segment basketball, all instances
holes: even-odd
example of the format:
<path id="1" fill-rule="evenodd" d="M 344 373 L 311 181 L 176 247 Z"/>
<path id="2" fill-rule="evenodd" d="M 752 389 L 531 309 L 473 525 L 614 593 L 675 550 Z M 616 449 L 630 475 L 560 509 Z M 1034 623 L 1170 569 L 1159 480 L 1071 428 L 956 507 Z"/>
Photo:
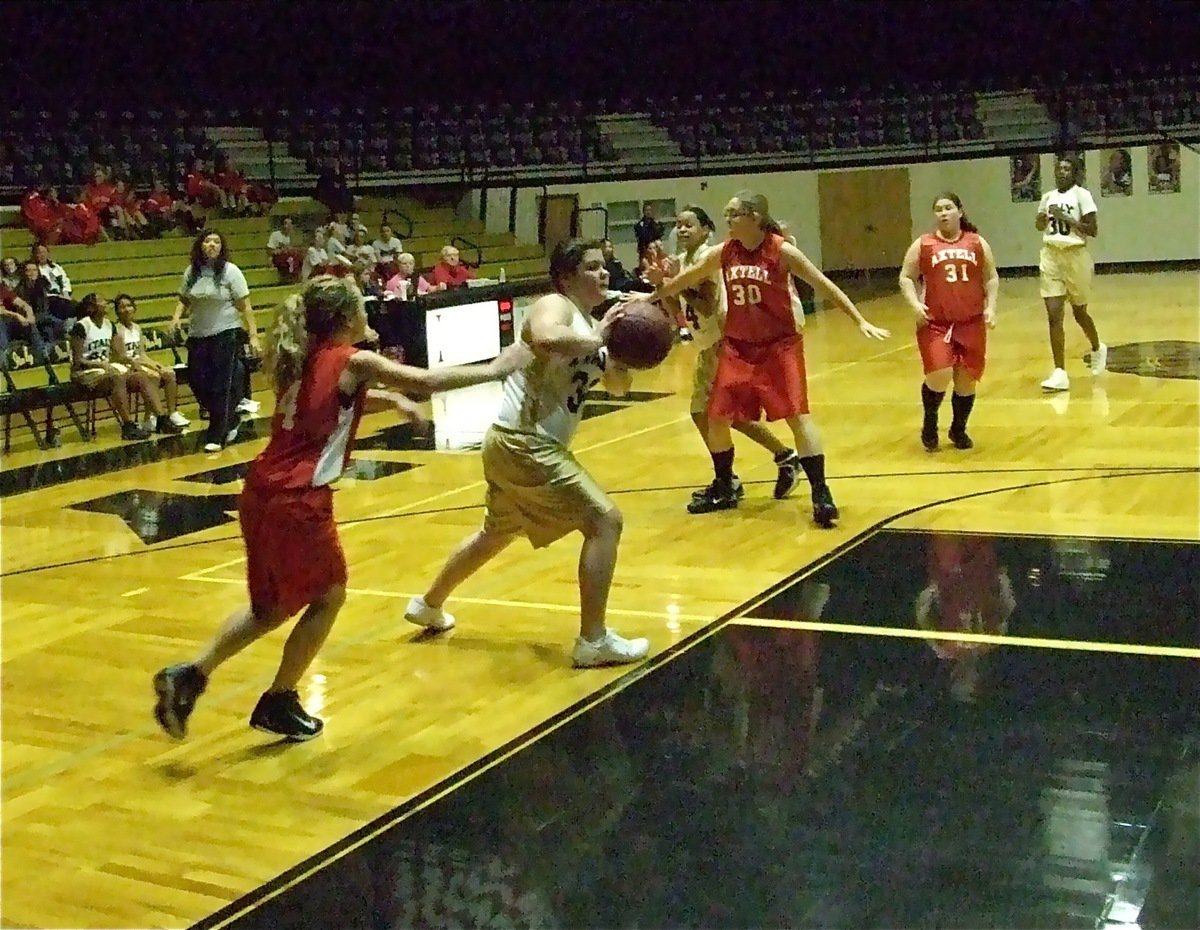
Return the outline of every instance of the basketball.
<path id="1" fill-rule="evenodd" d="M 609 333 L 607 343 L 611 357 L 621 364 L 633 369 L 649 369 L 661 364 L 669 353 L 676 335 L 676 327 L 666 313 L 656 305 L 643 300 L 635 300 L 624 305 L 624 316 L 614 322 Z"/>

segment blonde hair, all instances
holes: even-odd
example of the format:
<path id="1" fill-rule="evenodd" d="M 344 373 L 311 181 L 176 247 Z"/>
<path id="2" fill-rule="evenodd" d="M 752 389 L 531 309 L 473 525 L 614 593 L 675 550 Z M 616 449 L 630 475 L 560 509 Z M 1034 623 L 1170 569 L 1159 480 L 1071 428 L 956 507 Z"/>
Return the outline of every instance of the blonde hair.
<path id="1" fill-rule="evenodd" d="M 352 280 L 327 275 L 311 278 L 302 289 L 288 297 L 278 308 L 268 335 L 264 364 L 277 392 L 282 393 L 301 377 L 312 343 L 327 339 L 352 323 L 363 307 L 362 293 Z"/>

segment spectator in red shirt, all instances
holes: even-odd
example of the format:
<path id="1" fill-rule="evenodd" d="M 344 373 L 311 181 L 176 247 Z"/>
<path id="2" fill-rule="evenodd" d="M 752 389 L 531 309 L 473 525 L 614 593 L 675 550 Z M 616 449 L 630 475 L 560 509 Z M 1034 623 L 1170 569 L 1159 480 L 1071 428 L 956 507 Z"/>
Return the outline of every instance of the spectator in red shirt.
<path id="1" fill-rule="evenodd" d="M 185 212 L 166 189 L 162 179 L 156 176 L 153 180 L 151 190 L 141 202 L 141 211 L 145 216 L 153 235 L 159 236 L 168 229 L 172 228 L 184 219 Z"/>
<path id="2" fill-rule="evenodd" d="M 102 228 L 110 227 L 123 236 L 126 231 L 124 213 L 117 201 L 116 189 L 109 179 L 107 170 L 101 166 L 96 166 L 93 173 L 93 180 L 84 187 L 82 193 L 82 201 L 98 218 Z"/>
<path id="3" fill-rule="evenodd" d="M 203 159 L 197 158 L 192 161 L 191 167 L 185 177 L 185 193 L 189 202 L 203 208 L 222 207 L 227 206 L 227 198 L 225 193 L 215 184 L 213 179 L 204 169 Z"/>
<path id="4" fill-rule="evenodd" d="M 442 291 L 452 288 L 465 287 L 468 281 L 475 277 L 474 272 L 460 261 L 459 250 L 451 244 L 441 248 L 441 261 L 434 266 L 430 275 L 431 290 Z"/>
<path id="5" fill-rule="evenodd" d="M 250 211 L 247 196 L 247 185 L 244 177 L 231 159 L 225 157 L 218 160 L 213 180 L 216 186 L 221 190 L 225 197 L 225 206 L 227 210 L 233 211 L 239 215 L 249 215 Z"/>
<path id="6" fill-rule="evenodd" d="M 147 238 L 150 234 L 150 230 L 148 220 L 143 211 L 141 202 L 123 179 L 117 179 L 114 186 L 114 206 L 121 211 L 127 238 Z"/>
<path id="7" fill-rule="evenodd" d="M 49 187 L 40 191 L 31 189 L 22 200 L 21 212 L 27 226 L 34 234 L 37 241 L 51 245 L 57 244 L 62 236 L 63 215 L 58 201 L 56 188 Z"/>

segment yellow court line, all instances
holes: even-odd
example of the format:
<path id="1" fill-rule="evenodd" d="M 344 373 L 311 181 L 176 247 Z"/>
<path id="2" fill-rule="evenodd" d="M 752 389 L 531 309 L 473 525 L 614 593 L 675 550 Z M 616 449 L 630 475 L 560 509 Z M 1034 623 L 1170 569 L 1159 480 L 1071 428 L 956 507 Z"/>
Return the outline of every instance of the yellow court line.
<path id="1" fill-rule="evenodd" d="M 1148 655 L 1200 659 L 1200 648 L 1193 648 L 1096 641 L 1087 641 L 1004 635 L 965 633 L 907 628 L 883 627 L 813 621 L 791 621 L 766 618 L 741 617 L 730 620 L 731 625 L 826 632 L 845 633 L 884 637 L 963 642 L 1022 647 Z"/>

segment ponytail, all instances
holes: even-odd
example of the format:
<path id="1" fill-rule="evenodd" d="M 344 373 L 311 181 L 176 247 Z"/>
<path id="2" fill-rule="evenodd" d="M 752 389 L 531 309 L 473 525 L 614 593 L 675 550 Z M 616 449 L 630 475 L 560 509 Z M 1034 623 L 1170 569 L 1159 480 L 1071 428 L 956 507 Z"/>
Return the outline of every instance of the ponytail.
<path id="1" fill-rule="evenodd" d="M 278 308 L 268 336 L 264 363 L 277 393 L 283 393 L 302 376 L 307 358 L 312 347 L 352 327 L 357 316 L 365 321 L 362 294 L 353 280 L 326 275 L 311 278 L 302 290 L 289 296 Z"/>
<path id="2" fill-rule="evenodd" d="M 770 215 L 768 201 L 765 195 L 747 190 L 737 192 L 734 196 L 746 209 L 758 216 L 760 227 L 765 234 L 783 235 L 783 231 L 778 222 Z"/>
<path id="3" fill-rule="evenodd" d="M 264 364 L 277 394 L 282 394 L 301 376 L 308 353 L 309 340 L 306 309 L 303 292 L 290 295 L 279 307 L 268 335 Z"/>

